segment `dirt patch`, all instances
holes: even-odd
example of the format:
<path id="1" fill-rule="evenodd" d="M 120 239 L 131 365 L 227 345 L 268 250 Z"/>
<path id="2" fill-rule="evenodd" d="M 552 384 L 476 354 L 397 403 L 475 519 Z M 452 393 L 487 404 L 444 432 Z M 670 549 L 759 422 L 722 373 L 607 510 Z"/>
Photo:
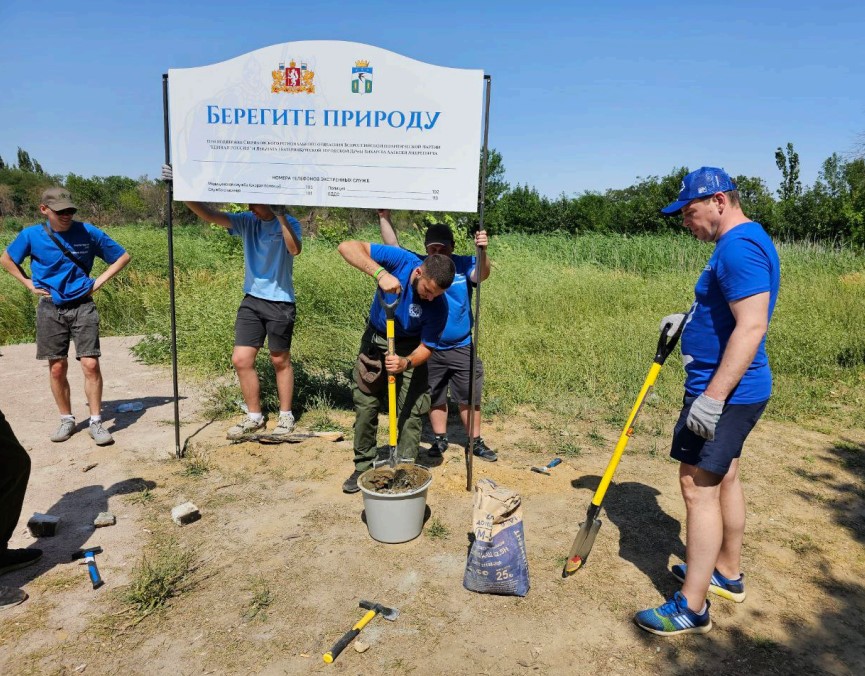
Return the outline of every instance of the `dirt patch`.
<path id="1" fill-rule="evenodd" d="M 81 431 L 63 445 L 46 441 L 56 423 L 44 364 L 35 361 L 33 346 L 3 346 L 1 407 L 34 460 L 22 518 L 11 546 L 37 545 L 46 551 L 38 565 L 3 576 L 0 583 L 24 587 L 31 599 L 0 617 L 0 674 L 283 674 L 332 672 L 374 674 L 564 674 L 576 671 L 609 674 L 861 673 L 865 652 L 865 428 L 825 433 L 764 420 L 747 443 L 741 467 L 749 510 L 744 556 L 749 598 L 742 605 L 711 597 L 714 629 L 707 635 L 664 639 L 641 632 L 632 622 L 633 612 L 659 603 L 679 587 L 668 568 L 684 556 L 685 512 L 678 486 L 676 464 L 666 457 L 674 415 L 647 405 L 605 498 L 600 531 L 588 562 L 569 579 L 561 579 L 562 565 L 611 454 L 625 410 L 553 418 L 528 410 L 484 421 L 483 438 L 501 455 L 497 463 L 474 462 L 475 478 L 489 478 L 521 494 L 531 588 L 524 599 L 477 594 L 462 588 L 472 517 L 472 494 L 466 491 L 463 449 L 453 444 L 442 461 L 420 456 L 433 475 L 427 501 L 430 513 L 420 538 L 390 546 L 369 538 L 360 495 L 343 495 L 340 484 L 353 471 L 351 443 L 310 438 L 295 444 L 228 443 L 223 434 L 233 421 L 210 422 L 197 416 L 201 393 L 182 383 L 183 440 L 190 437 L 188 458 L 174 460 L 170 377 L 165 371 L 142 366 L 128 355 L 129 339 L 108 339 L 103 343 L 107 418 L 117 444 L 100 449 Z M 144 616 L 131 610 L 126 597 L 146 562 L 153 571 L 174 552 L 189 564 L 162 608 Z M 363 615 L 362 599 L 401 609 L 396 623 L 374 619 L 359 636 L 371 648 L 362 654 L 348 649 L 329 667 L 321 655 Z M 71 552 L 88 545 L 103 546 L 97 562 L 106 585 L 93 591 L 85 569 L 70 561 Z M 62 516 L 58 536 L 34 541 L 23 524 L 34 511 Z M 171 522 L 170 508 L 188 500 L 200 507 L 202 519 L 182 528 Z M 70 367 L 76 414 L 85 419 L 80 374 Z M 92 520 L 106 509 L 118 516 L 116 526 L 94 530 Z M 142 400 L 147 405 L 139 413 L 115 414 L 118 403 Z M 529 471 L 557 456 L 564 460 L 549 476 Z M 351 430 L 351 412 L 330 414 L 342 429 Z M 451 439 L 460 438 L 456 419 L 450 420 Z"/>
<path id="2" fill-rule="evenodd" d="M 431 480 L 431 475 L 428 469 L 411 464 L 397 464 L 394 468 L 386 467 L 375 468 L 364 473 L 358 480 L 359 485 L 368 490 L 380 494 L 402 494 L 411 492 L 422 487 Z"/>

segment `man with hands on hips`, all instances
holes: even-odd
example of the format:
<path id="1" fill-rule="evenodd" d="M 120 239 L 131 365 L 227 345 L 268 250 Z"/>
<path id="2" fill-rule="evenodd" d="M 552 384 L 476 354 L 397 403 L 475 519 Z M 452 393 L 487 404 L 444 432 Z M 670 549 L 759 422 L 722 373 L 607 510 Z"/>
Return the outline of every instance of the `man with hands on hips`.
<path id="1" fill-rule="evenodd" d="M 742 211 L 736 186 L 724 169 L 704 167 L 684 177 L 678 200 L 661 210 L 667 215 L 682 213 L 683 223 L 698 240 L 715 243 L 715 249 L 695 286 L 695 301 L 687 314 L 670 315 L 662 320 L 660 329 L 669 324 L 671 335 L 683 321 L 681 348 L 686 374 L 684 404 L 674 431 L 671 456 L 680 461 L 679 479 L 687 513 L 686 563 L 672 566 L 672 574 L 684 583 L 680 592 L 659 607 L 641 611 L 634 616 L 639 627 L 664 637 L 681 633 L 705 633 L 711 629 L 707 591 L 737 603 L 745 600 L 744 580 L 740 566 L 745 523 L 745 501 L 738 471 L 743 443 L 759 419 L 772 393 L 772 376 L 765 348 L 765 338 L 777 297 L 780 280 L 780 263 L 775 247 L 761 225 L 750 220 Z"/>

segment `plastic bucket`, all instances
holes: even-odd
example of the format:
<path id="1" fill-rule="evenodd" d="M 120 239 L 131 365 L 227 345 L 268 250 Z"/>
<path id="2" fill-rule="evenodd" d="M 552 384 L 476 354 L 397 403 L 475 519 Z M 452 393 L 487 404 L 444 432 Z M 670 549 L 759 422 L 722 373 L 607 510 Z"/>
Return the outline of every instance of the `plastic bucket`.
<path id="1" fill-rule="evenodd" d="M 432 474 L 425 468 L 415 465 L 419 469 L 423 469 L 429 476 L 421 487 L 405 493 L 389 494 L 377 493 L 366 488 L 363 484 L 364 479 L 373 469 L 367 470 L 358 478 L 358 485 L 363 494 L 364 507 L 369 534 L 375 540 L 385 543 L 402 543 L 413 539 L 421 533 L 426 506 L 427 493 L 432 480 Z"/>

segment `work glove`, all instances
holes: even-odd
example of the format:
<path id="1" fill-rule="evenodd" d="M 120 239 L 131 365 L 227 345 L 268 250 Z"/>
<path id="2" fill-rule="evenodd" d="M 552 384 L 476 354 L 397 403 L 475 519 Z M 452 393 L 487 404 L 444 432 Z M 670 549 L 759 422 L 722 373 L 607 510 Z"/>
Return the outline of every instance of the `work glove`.
<path id="1" fill-rule="evenodd" d="M 684 313 L 675 313 L 664 317 L 661 321 L 659 327 L 659 332 L 663 332 L 666 325 L 671 325 L 666 335 L 671 336 L 675 335 L 679 328 L 686 319 L 687 315 Z"/>
<path id="2" fill-rule="evenodd" d="M 724 401 L 720 401 L 712 398 L 703 393 L 692 402 L 686 422 L 687 427 L 694 433 L 701 437 L 710 441 L 715 439 L 715 429 L 724 407 Z"/>
<path id="3" fill-rule="evenodd" d="M 173 171 L 171 165 L 167 164 L 163 164 L 161 168 L 161 177 L 163 181 L 167 182 L 171 182 L 173 179 Z"/>

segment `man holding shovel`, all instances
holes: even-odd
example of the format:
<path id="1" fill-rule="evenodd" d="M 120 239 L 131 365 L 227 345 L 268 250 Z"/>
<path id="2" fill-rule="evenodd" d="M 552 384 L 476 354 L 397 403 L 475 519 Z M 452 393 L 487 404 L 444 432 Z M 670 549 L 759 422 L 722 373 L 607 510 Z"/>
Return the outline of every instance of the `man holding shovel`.
<path id="1" fill-rule="evenodd" d="M 665 316 L 660 326 L 671 324 L 674 331 L 684 320 L 681 349 L 686 372 L 684 404 L 674 431 L 671 456 L 680 461 L 680 485 L 687 511 L 686 564 L 673 565 L 672 574 L 683 582 L 682 590 L 658 608 L 641 611 L 634 616 L 638 626 L 663 637 L 683 633 L 705 633 L 711 629 L 707 591 L 739 603 L 746 598 L 740 564 L 745 522 L 745 500 L 738 472 L 743 443 L 761 415 L 771 394 L 772 377 L 765 348 L 765 337 L 777 297 L 780 280 L 780 261 L 771 239 L 759 224 L 752 221 L 742 212 L 735 184 L 722 168 L 704 167 L 684 177 L 678 200 L 661 210 L 663 214 L 683 214 L 683 223 L 700 241 L 715 242 L 715 249 L 695 286 L 695 300 L 688 314 Z"/>
<path id="2" fill-rule="evenodd" d="M 347 263 L 374 278 L 377 285 L 353 374 L 352 391 L 356 414 L 354 429 L 354 471 L 341 487 L 345 493 L 359 492 L 357 481 L 362 473 L 371 467 L 377 456 L 377 433 L 379 409 L 384 405 L 385 375 L 382 369 L 382 357 L 387 349 L 385 310 L 379 300 L 379 293 L 396 294 L 399 300 L 395 310 L 395 354 L 383 359 L 384 370 L 396 376 L 397 395 L 398 459 L 413 459 L 417 457 L 422 426 L 422 416 L 430 410 L 426 362 L 432 353 L 430 345 L 439 340 L 447 320 L 447 304 L 442 296 L 454 280 L 454 263 L 447 256 L 433 255 L 423 260 L 416 255 L 400 248 L 358 241 L 346 241 L 339 245 L 339 251 Z"/>
<path id="3" fill-rule="evenodd" d="M 483 363 L 476 358 L 476 376 L 473 389 L 474 409 L 473 430 L 469 431 L 469 392 L 472 332 L 471 289 L 477 285 L 479 272 L 481 281 L 487 280 L 491 270 L 491 262 L 488 256 L 483 256 L 483 269 L 478 271 L 476 256 L 454 255 L 454 235 L 446 224 L 431 224 L 426 232 L 424 242 L 427 255 L 440 254 L 447 256 L 454 262 L 456 273 L 454 282 L 444 294 L 448 304 L 448 317 L 446 326 L 440 340 L 431 347 L 435 350 L 429 361 L 429 377 L 431 404 L 429 416 L 434 438 L 428 453 L 430 457 L 441 457 L 448 447 L 447 428 L 447 397 L 449 388 L 452 397 L 457 400 L 461 419 L 468 437 L 474 437 L 473 454 L 483 460 L 494 463 L 498 456 L 480 437 L 480 405 L 483 382 Z M 390 210 L 379 210 L 380 228 L 384 244 L 399 246 L 399 241 L 390 217 Z M 485 249 L 488 243 L 487 231 L 478 231 L 475 235 L 475 246 Z"/>

